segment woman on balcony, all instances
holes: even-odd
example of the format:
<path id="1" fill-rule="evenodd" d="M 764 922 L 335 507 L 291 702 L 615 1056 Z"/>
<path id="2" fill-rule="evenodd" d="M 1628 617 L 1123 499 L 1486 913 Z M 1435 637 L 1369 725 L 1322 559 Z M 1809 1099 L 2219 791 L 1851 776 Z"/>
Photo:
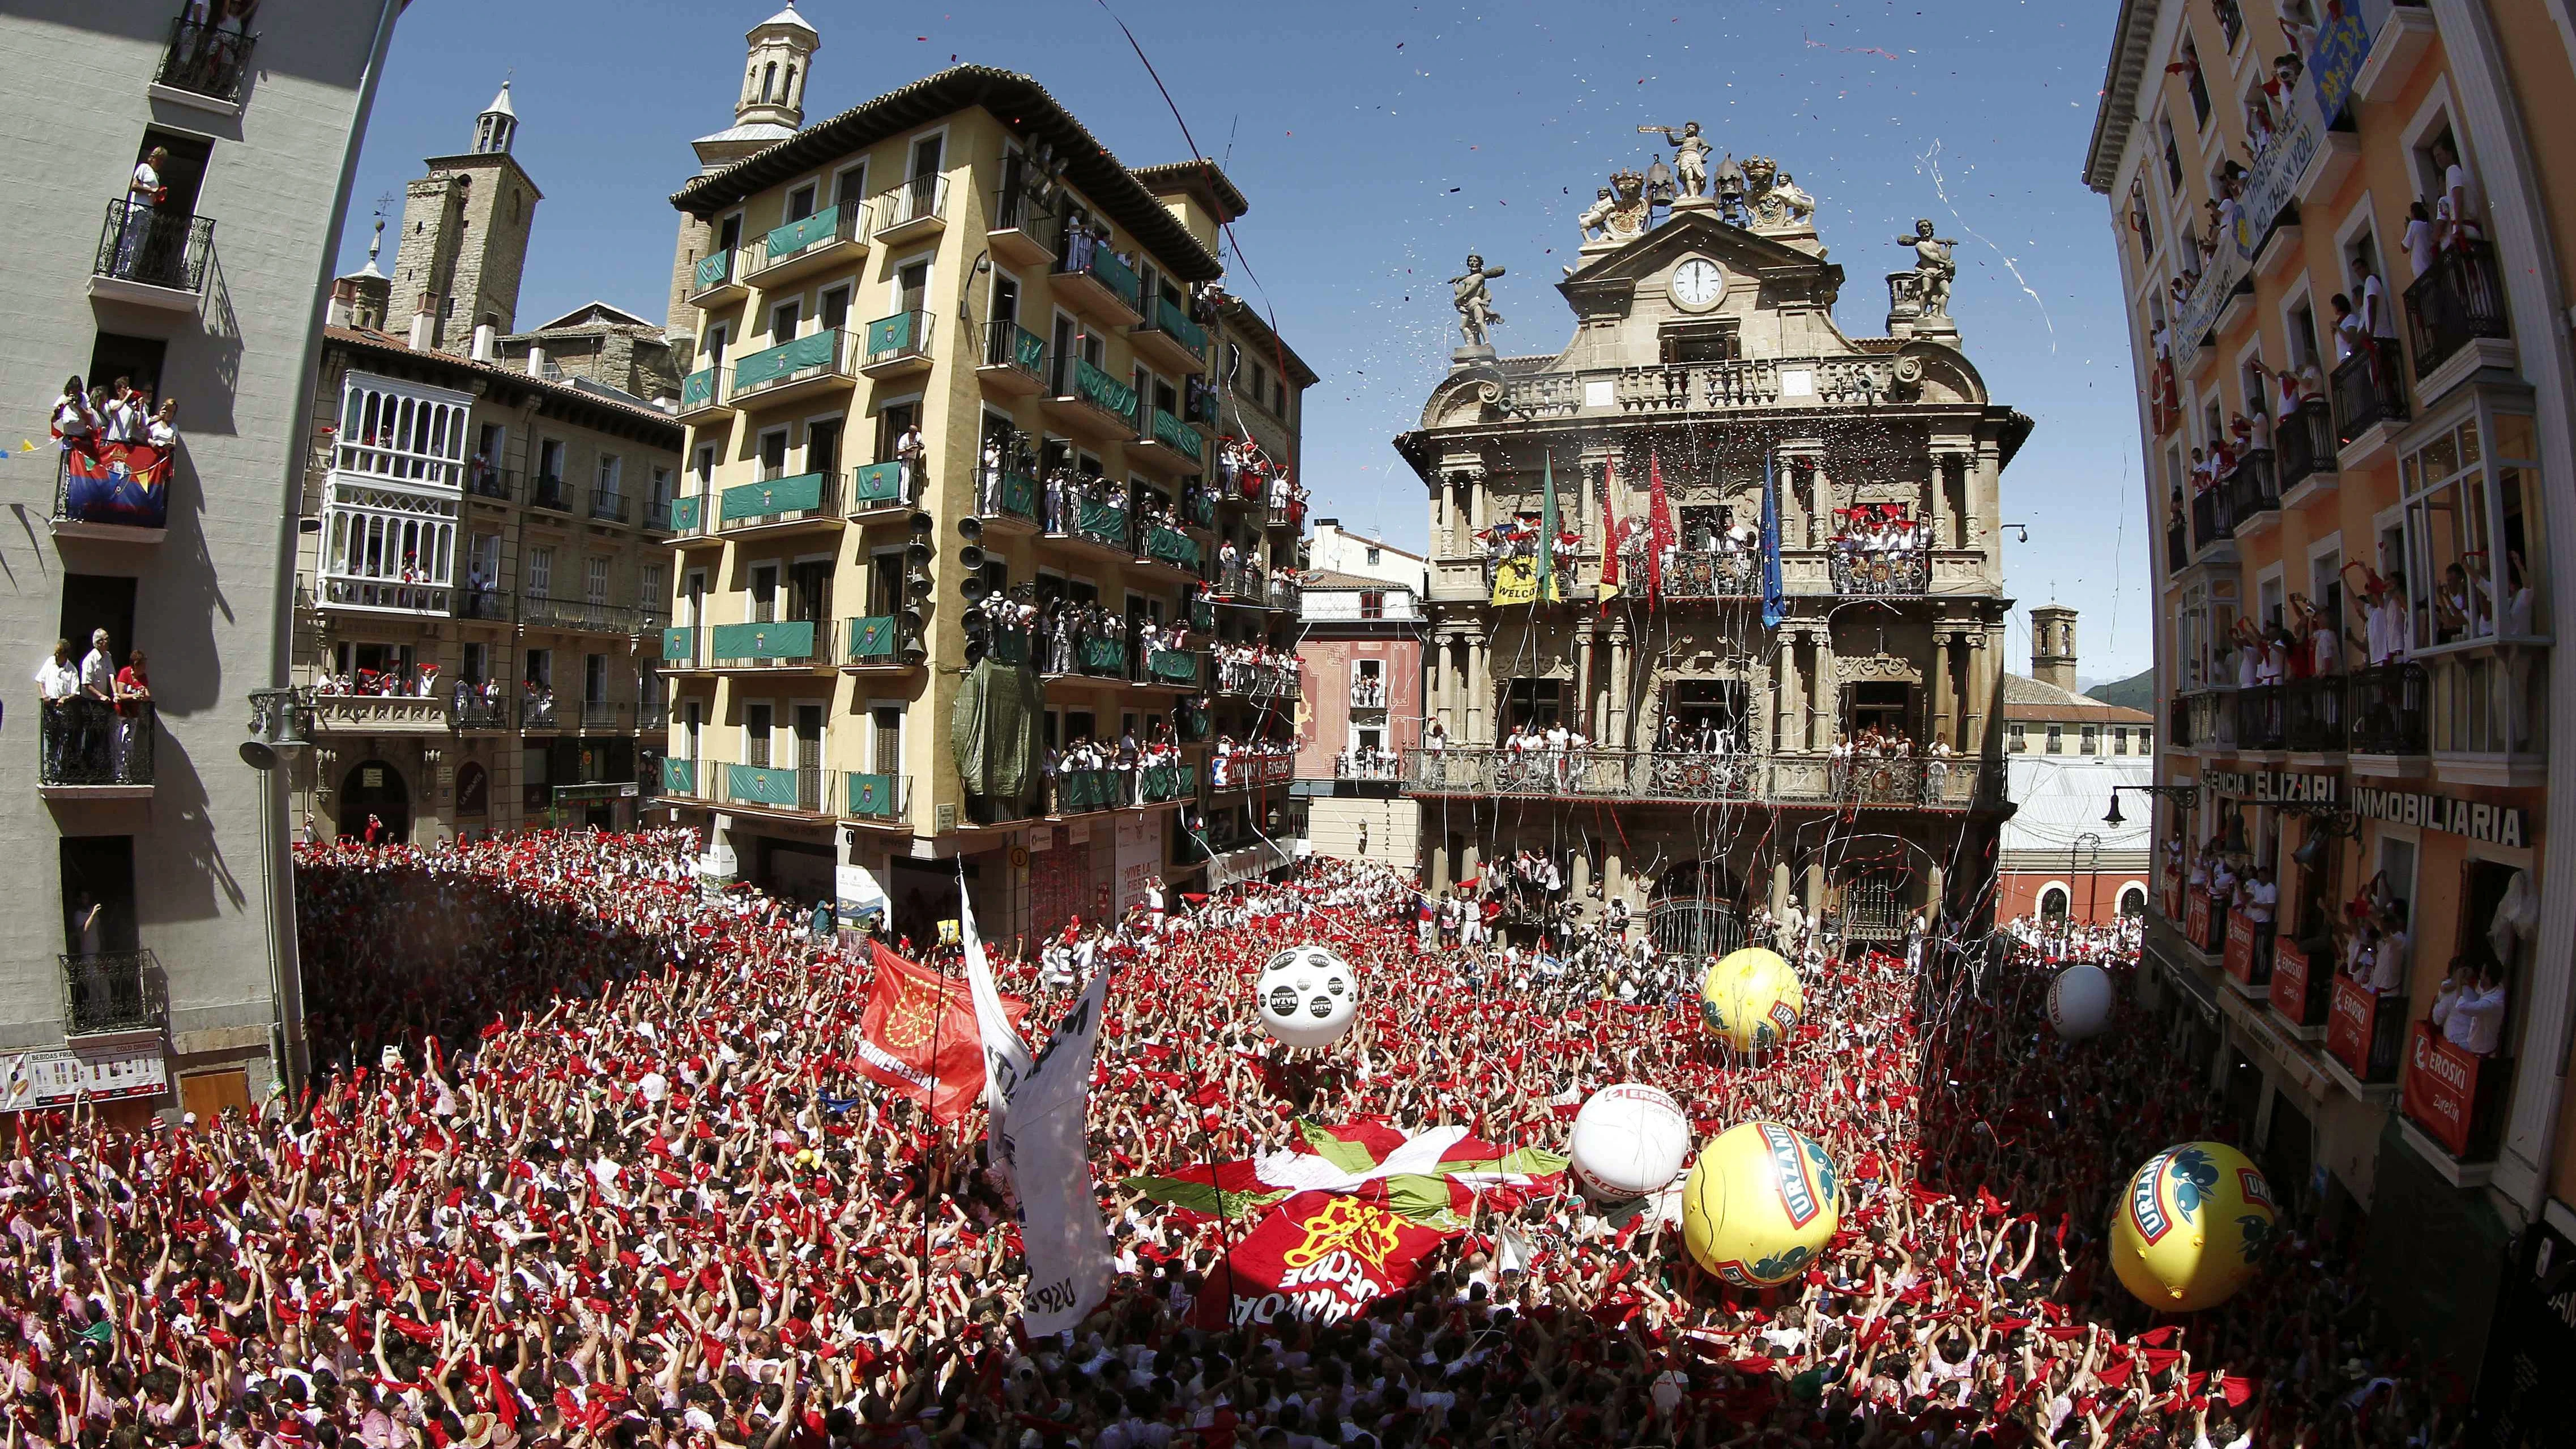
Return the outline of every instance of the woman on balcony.
<path id="1" fill-rule="evenodd" d="M 135 779 L 148 752 L 143 745 L 144 732 L 151 728 L 150 709 L 152 699 L 144 650 L 131 650 L 126 665 L 116 673 L 113 683 L 114 710 L 116 715 L 113 754 L 115 778 L 119 783 L 149 783 Z"/>

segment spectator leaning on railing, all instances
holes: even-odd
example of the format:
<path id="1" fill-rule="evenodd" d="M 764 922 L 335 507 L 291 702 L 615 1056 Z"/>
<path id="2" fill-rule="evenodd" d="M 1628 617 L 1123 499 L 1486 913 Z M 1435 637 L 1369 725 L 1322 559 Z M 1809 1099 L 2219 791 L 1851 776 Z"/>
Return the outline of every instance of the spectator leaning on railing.
<path id="1" fill-rule="evenodd" d="M 73 761 L 80 724 L 80 674 L 71 657 L 70 640 L 60 638 L 47 659 L 41 663 L 34 677 L 40 692 L 45 774 L 50 778 L 60 777 Z"/>

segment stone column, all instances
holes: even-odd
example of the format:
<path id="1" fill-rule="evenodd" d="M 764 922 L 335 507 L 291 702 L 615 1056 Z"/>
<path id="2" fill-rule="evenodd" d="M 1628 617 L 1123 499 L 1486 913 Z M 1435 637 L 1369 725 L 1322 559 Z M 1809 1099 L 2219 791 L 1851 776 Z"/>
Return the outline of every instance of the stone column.
<path id="1" fill-rule="evenodd" d="M 1775 921 L 1784 914 L 1791 898 L 1791 869 L 1785 858 L 1775 861 L 1771 887 L 1769 908 Z"/>
<path id="2" fill-rule="evenodd" d="M 1932 692 L 1933 723 L 1930 740 L 1926 742 L 1949 741 L 1955 749 L 1958 741 L 1954 729 L 1957 706 L 1952 665 L 1953 634 L 1944 628 L 1934 631 L 1931 667 L 1933 671 Z"/>
<path id="3" fill-rule="evenodd" d="M 1467 642 L 1467 667 L 1466 738 L 1473 746 L 1490 747 L 1497 737 L 1489 730 L 1487 718 L 1494 701 L 1489 672 L 1490 637 L 1480 632 L 1470 636 Z"/>
<path id="4" fill-rule="evenodd" d="M 2000 505 L 2000 478 L 2001 464 L 1998 446 L 1992 439 L 1980 439 L 1976 448 L 1974 468 L 1965 486 L 1968 538 L 1988 538 L 1984 568 L 1988 583 L 1999 588 L 2001 584 L 2001 539 L 1995 511 Z"/>
<path id="5" fill-rule="evenodd" d="M 1965 726 L 1966 735 L 1960 746 L 1962 753 L 1972 760 L 1983 760 L 1986 754 L 1986 722 L 1990 710 L 1993 686 L 1991 661 L 1996 657 L 1991 630 L 1982 628 L 1964 636 L 1968 689 L 1968 702 Z"/>
<path id="6" fill-rule="evenodd" d="M 1631 747 L 1630 734 L 1629 694 L 1630 682 L 1629 642 L 1626 620 L 1613 621 L 1611 632 L 1611 676 L 1608 694 L 1608 728 L 1603 738 L 1610 748 L 1626 749 Z"/>
<path id="7" fill-rule="evenodd" d="M 1620 852 L 1618 841 L 1614 838 L 1605 848 L 1602 879 L 1604 888 L 1605 908 L 1607 900 L 1625 896 L 1628 886 L 1623 857 Z"/>
<path id="8" fill-rule="evenodd" d="M 1814 636 L 1814 683 L 1809 699 L 1809 749 L 1818 752 L 1827 751 L 1833 744 L 1840 700 L 1835 675 L 1835 658 L 1830 625 L 1819 625 Z"/>
<path id="9" fill-rule="evenodd" d="M 1826 891 L 1826 879 L 1824 867 L 1821 862 L 1811 862 L 1806 871 L 1804 910 L 1811 922 L 1820 917 Z"/>
<path id="10" fill-rule="evenodd" d="M 1481 876 L 1481 855 L 1476 823 L 1471 812 L 1464 835 L 1464 843 L 1462 860 L 1457 873 L 1457 879 L 1464 880 Z"/>
<path id="11" fill-rule="evenodd" d="M 1568 887 L 1570 898 L 1578 902 L 1584 900 L 1592 883 L 1589 850 L 1577 849 L 1572 854 Z"/>
<path id="12" fill-rule="evenodd" d="M 1586 619 L 1577 625 L 1573 643 L 1575 654 L 1575 705 L 1569 712 L 1573 726 L 1588 736 L 1597 739 L 1601 736 L 1595 725 L 1595 713 L 1592 696 L 1594 664 L 1597 640 L 1595 624 Z"/>
<path id="13" fill-rule="evenodd" d="M 1770 663 L 1777 749 L 1783 752 L 1795 752 L 1804 749 L 1804 708 L 1800 683 L 1799 645 L 1804 636 L 1803 630 L 1784 628 L 1777 637 L 1777 643 Z"/>

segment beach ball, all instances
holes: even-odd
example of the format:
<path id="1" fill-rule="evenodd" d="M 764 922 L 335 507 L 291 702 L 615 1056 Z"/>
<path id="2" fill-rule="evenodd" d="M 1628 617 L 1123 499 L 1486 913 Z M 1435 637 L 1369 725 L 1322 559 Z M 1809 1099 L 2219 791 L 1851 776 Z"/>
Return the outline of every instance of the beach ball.
<path id="1" fill-rule="evenodd" d="M 1301 945 L 1279 953 L 1264 966 L 1253 988 L 1262 1023 L 1273 1037 L 1291 1047 L 1323 1047 L 1338 1041 L 1354 1024 L 1358 999 L 1355 976 L 1350 966 L 1333 952 L 1316 945 Z"/>
<path id="2" fill-rule="evenodd" d="M 1711 965 L 1701 984 L 1700 1003 L 1703 1019 L 1711 1033 L 1731 1043 L 1737 1050 L 1756 1050 L 1784 1043 L 1799 1019 L 1803 1003 L 1801 987 L 1793 968 L 1777 953 L 1762 947 L 1743 947 Z"/>
<path id="3" fill-rule="evenodd" d="M 1703 1149 L 1685 1181 L 1682 1196 L 1684 1240 L 1690 1255 L 1706 1270 L 1732 1284 L 1745 1287 L 1768 1287 L 1793 1279 L 1827 1246 L 1839 1223 L 1836 1169 L 1823 1147 L 1813 1139 L 1778 1122 L 1758 1119 L 1724 1131 Z"/>
<path id="4" fill-rule="evenodd" d="M 2107 1026 L 2116 996 L 2109 974 L 2096 964 L 2076 964 L 2061 971 L 2051 980 L 2047 1000 L 2049 1021 L 2061 1037 L 2078 1041 L 2098 1034 Z"/>
<path id="5" fill-rule="evenodd" d="M 1689 1159 L 1691 1122 L 1673 1097 L 1658 1088 L 1638 1083 L 1618 1083 L 1594 1093 L 1584 1102 L 1574 1121 L 1569 1148 L 1570 1168 L 1587 1196 L 1606 1202 L 1626 1201 L 1658 1192 L 1680 1174 Z"/>
<path id="6" fill-rule="evenodd" d="M 2137 1169 L 2113 1208 L 2110 1250 L 2115 1271 L 2123 1285 L 2145 1305 L 2169 1312 L 2192 1312 L 2225 1302 L 2256 1273 L 2274 1236 L 2277 1216 L 2273 1194 L 2258 1168 L 2238 1150 L 2221 1142 L 2197 1141 L 2166 1148 Z"/>

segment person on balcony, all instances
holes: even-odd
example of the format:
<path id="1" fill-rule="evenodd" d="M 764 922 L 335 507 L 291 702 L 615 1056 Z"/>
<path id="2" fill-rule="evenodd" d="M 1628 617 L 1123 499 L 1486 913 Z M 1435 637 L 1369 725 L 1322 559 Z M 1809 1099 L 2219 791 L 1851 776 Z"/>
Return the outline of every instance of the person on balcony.
<path id="1" fill-rule="evenodd" d="M 156 146 L 136 165 L 129 179 L 125 209 L 120 219 L 115 276 L 131 280 L 145 260 L 144 252 L 152 244 L 153 212 L 168 194 L 160 173 L 170 160 L 168 148 Z"/>
<path id="2" fill-rule="evenodd" d="M 71 657 L 70 640 L 59 638 L 49 657 L 41 663 L 33 678 L 39 687 L 45 780 L 60 779 L 77 757 L 77 743 L 80 732 L 80 674 Z"/>
<path id="3" fill-rule="evenodd" d="M 2508 1005 L 2508 994 L 2496 961 L 2482 956 L 2473 970 L 2463 958 L 2454 958 L 2450 974 L 2441 987 L 2429 1017 L 2434 1025 L 2442 1028 L 2445 1041 L 2476 1057 L 2493 1056 L 2500 1048 L 2503 1019 Z"/>
<path id="4" fill-rule="evenodd" d="M 121 783 L 149 783 L 136 778 L 144 769 L 144 759 L 147 753 L 145 734 L 151 727 L 151 695 L 144 650 L 130 650 L 127 664 L 117 672 L 113 682 L 115 725 L 113 749 L 115 778 Z"/>
<path id="5" fill-rule="evenodd" d="M 113 743 L 112 725 L 116 670 L 107 629 L 94 629 L 89 653 L 81 661 L 79 676 L 82 723 L 79 759 L 83 769 L 94 773 L 109 767 Z"/>
<path id="6" fill-rule="evenodd" d="M 93 406 L 79 376 L 74 374 L 68 380 L 51 416 L 51 432 L 63 454 L 80 453 L 86 456 L 95 456 L 106 421 Z"/>
<path id="7" fill-rule="evenodd" d="M 2430 159 L 2442 173 L 2442 189 L 2435 206 L 2440 232 L 2436 242 L 2444 249 L 2465 250 L 2483 238 L 2477 218 L 2481 210 L 2475 191 L 2474 182 L 2447 136 L 2435 141 L 2430 149 Z"/>

